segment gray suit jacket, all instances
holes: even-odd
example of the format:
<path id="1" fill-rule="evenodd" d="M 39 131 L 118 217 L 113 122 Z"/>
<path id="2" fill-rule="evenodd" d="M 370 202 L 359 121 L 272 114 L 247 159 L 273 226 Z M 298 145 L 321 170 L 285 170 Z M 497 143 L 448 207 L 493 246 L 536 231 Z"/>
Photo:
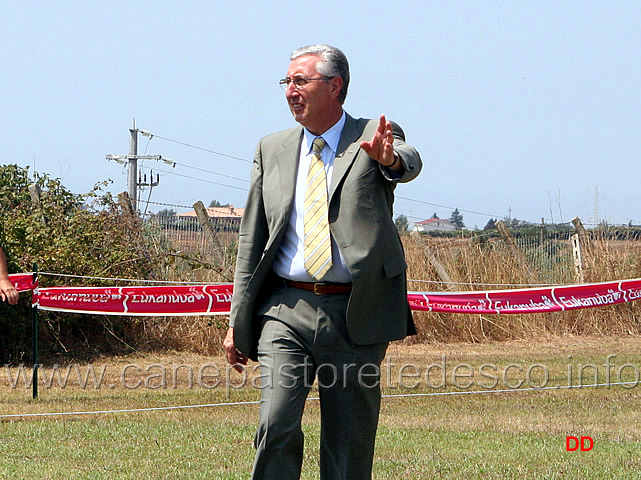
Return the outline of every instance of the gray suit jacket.
<path id="1" fill-rule="evenodd" d="M 415 331 L 407 299 L 406 266 L 402 246 L 392 218 L 393 193 L 397 182 L 406 182 L 419 175 L 422 165 L 418 152 L 404 142 L 404 132 L 394 124 L 394 147 L 405 167 L 405 173 L 397 180 L 360 148 L 359 142 L 372 139 L 379 120 L 355 119 L 347 115 L 336 156 L 329 195 L 329 209 L 330 231 L 344 258 L 353 281 L 353 287 L 347 311 L 347 324 L 350 335 L 355 343 L 364 345 L 400 339 Z M 259 142 L 254 159 L 250 190 L 241 225 L 230 324 L 234 329 L 234 340 L 237 348 L 255 361 L 261 321 L 256 316 L 256 304 L 286 229 L 293 207 L 302 130 L 300 126 L 267 136 Z"/>

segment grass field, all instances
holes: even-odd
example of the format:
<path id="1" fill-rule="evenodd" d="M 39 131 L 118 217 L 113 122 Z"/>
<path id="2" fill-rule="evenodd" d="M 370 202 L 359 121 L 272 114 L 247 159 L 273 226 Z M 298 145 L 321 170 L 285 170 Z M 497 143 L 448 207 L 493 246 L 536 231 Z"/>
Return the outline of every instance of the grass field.
<path id="1" fill-rule="evenodd" d="M 517 342 L 488 344 L 392 345 L 382 368 L 383 399 L 375 463 L 374 479 L 435 479 L 514 478 L 551 479 L 579 478 L 614 479 L 641 477 L 641 386 L 637 386 L 641 364 L 641 337 L 559 337 L 536 343 Z M 257 401 L 259 392 L 252 386 L 254 371 L 250 368 L 247 380 L 237 374 L 228 374 L 222 359 L 182 353 L 101 358 L 92 362 L 95 378 L 88 374 L 90 365 L 65 365 L 55 373 L 51 364 L 40 370 L 39 398 L 34 401 L 18 367 L 1 369 L 0 383 L 0 478 L 70 479 L 248 479 L 253 457 L 252 443 L 258 408 L 255 403 L 169 410 L 58 416 L 6 417 L 12 415 L 150 408 Z M 318 478 L 319 413 L 317 400 L 309 401 L 304 418 L 306 445 L 303 479 Z M 592 438 L 593 447 L 590 451 L 566 451 L 566 436 Z M 608 385 L 578 389 L 556 388 L 596 383 Z M 517 392 L 487 393 L 516 387 L 527 390 Z M 634 383 L 622 386 L 613 384 L 621 381 Z"/>

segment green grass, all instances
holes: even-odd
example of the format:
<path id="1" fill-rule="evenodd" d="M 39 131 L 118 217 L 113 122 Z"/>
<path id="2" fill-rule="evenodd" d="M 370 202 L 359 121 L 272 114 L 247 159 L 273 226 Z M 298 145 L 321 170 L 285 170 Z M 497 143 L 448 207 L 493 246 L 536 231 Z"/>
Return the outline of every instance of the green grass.
<path id="1" fill-rule="evenodd" d="M 470 395 L 393 397 L 383 399 L 374 471 L 374 479 L 492 479 L 639 478 L 641 470 L 641 388 L 604 387 Z M 111 414 L 0 419 L 0 478 L 67 479 L 248 479 L 253 457 L 253 438 L 258 409 L 257 404 L 177 410 Z M 29 388 L 10 388 L 4 371 L 0 376 L 0 415 L 28 413 L 62 412 L 254 401 L 259 393 L 251 387 L 226 390 L 223 384 L 214 389 L 190 388 L 182 376 L 174 388 L 123 388 L 117 375 L 125 365 L 188 364 L 198 367 L 208 362 L 223 366 L 221 359 L 179 354 L 165 354 L 156 356 L 103 359 L 108 366 L 106 385 L 98 389 L 68 385 L 66 389 L 41 387 L 39 400 L 31 400 Z M 482 384 L 486 379 L 477 374 L 483 364 L 495 364 L 499 373 L 510 364 L 547 366 L 550 386 L 567 384 L 567 367 L 592 364 L 600 367 L 597 380 L 606 381 L 604 364 L 609 354 L 615 354 L 611 377 L 622 364 L 641 366 L 641 339 L 629 338 L 571 338 L 538 344 L 520 343 L 484 345 L 392 346 L 387 354 L 393 365 L 413 364 L 422 372 L 446 356 L 448 365 L 467 364 L 475 375 L 464 380 Z M 306 446 L 303 479 L 318 478 L 319 403 L 309 401 L 304 418 Z M 447 388 L 433 389 L 421 384 L 412 390 L 399 387 L 397 367 L 390 370 L 396 383 L 383 379 L 386 395 L 465 391 L 452 386 L 450 373 Z M 592 437 L 595 447 L 589 452 L 565 452 L 566 435 Z M 634 380 L 631 367 L 622 380 Z M 532 374 L 532 383 L 540 383 L 543 377 Z M 593 382 L 593 374 L 587 375 L 586 384 Z M 407 377 L 407 384 L 419 378 Z"/>

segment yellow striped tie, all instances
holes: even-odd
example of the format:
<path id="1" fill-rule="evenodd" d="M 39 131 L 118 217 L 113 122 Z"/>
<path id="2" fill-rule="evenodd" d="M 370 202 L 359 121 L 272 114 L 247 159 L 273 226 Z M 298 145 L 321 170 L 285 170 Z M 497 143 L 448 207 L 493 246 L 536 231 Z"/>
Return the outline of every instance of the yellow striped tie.
<path id="1" fill-rule="evenodd" d="M 327 183 L 324 165 L 321 159 L 321 152 L 326 143 L 320 136 L 314 140 L 312 147 L 313 154 L 307 177 L 307 183 L 304 201 L 304 265 L 307 272 L 315 279 L 320 280 L 332 266 L 331 245 L 328 217 L 328 206 Z"/>

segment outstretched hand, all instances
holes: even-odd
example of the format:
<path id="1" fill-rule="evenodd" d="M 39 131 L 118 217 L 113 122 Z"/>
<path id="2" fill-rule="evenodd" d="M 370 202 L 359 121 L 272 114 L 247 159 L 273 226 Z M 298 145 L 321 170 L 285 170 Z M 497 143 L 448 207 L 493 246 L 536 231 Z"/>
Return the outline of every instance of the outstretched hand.
<path id="1" fill-rule="evenodd" d="M 360 143 L 361 148 L 373 159 L 380 163 L 383 167 L 390 167 L 393 169 L 402 167 L 401 162 L 396 162 L 396 159 L 393 145 L 394 139 L 391 122 L 387 121 L 384 113 L 380 118 L 378 127 L 370 141 L 364 141 Z"/>

